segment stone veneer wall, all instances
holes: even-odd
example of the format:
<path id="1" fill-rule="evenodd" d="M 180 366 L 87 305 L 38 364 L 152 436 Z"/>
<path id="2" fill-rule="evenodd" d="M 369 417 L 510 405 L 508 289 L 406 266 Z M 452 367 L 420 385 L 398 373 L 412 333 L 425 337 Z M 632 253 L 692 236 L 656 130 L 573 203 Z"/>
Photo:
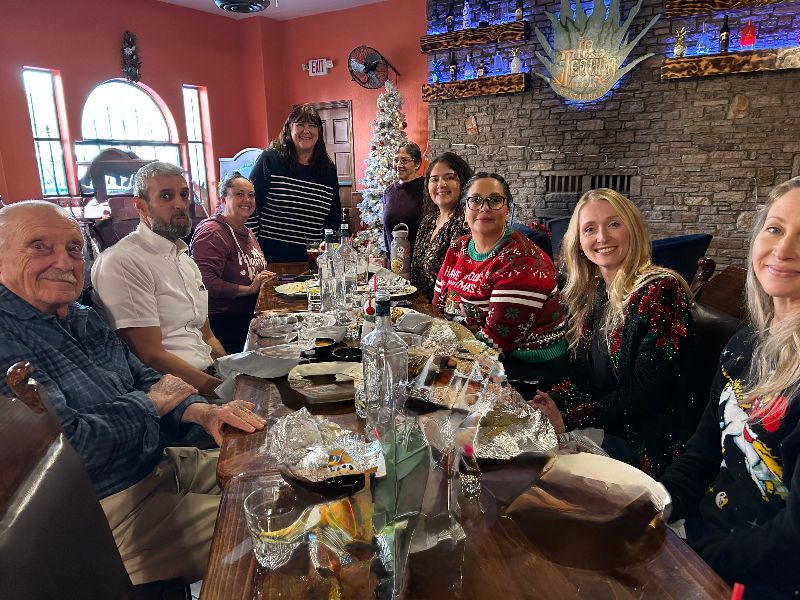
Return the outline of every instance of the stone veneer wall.
<path id="1" fill-rule="evenodd" d="M 664 56 L 671 56 L 675 28 L 686 26 L 687 44 L 692 49 L 704 18 L 713 41 L 723 14 L 667 19 L 660 0 L 646 0 L 630 31 L 631 39 L 658 13 L 662 18 L 648 33 L 628 59 L 653 51 L 656 55 L 637 65 L 607 97 L 588 105 L 573 104 L 556 95 L 546 82 L 532 74 L 530 92 L 501 96 L 487 96 L 429 103 L 430 156 L 449 149 L 465 157 L 476 170 L 494 170 L 506 176 L 516 197 L 518 222 L 549 212 L 545 202 L 546 176 L 554 173 L 583 175 L 594 173 L 639 175 L 641 186 L 632 196 L 650 224 L 653 238 L 703 232 L 714 234 L 709 252 L 721 265 L 745 261 L 753 210 L 762 203 L 773 185 L 800 173 L 800 70 L 660 81 L 660 66 Z M 739 28 L 751 17 L 762 36 L 784 37 L 789 41 L 780 45 L 795 45 L 800 31 L 800 1 L 730 11 L 732 50 L 738 47 Z M 557 12 L 558 1 L 524 0 L 525 14 L 552 41 L 550 23 L 541 11 Z M 544 71 L 532 52 L 541 49 L 532 31 L 531 39 L 521 51 L 530 71 Z M 446 14 L 449 1 L 428 0 L 429 20 L 436 2 L 441 15 Z M 623 18 L 635 2 L 623 0 Z M 458 24 L 463 2 L 455 3 Z M 461 65 L 466 52 L 462 49 L 456 54 Z M 484 49 L 486 61 L 494 49 Z M 473 49 L 477 63 L 481 49 Z M 785 32 L 795 31 L 792 40 Z"/>

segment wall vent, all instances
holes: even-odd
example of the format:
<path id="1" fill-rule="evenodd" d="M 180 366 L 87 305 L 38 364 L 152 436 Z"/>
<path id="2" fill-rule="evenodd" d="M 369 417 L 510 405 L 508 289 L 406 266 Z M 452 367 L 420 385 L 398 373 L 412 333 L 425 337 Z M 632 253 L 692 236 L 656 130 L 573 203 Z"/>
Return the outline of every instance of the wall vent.
<path id="1" fill-rule="evenodd" d="M 610 188 L 628 197 L 640 195 L 641 177 L 637 175 L 609 174 L 579 175 L 551 174 L 545 176 L 545 194 L 575 194 L 579 196 L 589 190 L 597 188 Z"/>

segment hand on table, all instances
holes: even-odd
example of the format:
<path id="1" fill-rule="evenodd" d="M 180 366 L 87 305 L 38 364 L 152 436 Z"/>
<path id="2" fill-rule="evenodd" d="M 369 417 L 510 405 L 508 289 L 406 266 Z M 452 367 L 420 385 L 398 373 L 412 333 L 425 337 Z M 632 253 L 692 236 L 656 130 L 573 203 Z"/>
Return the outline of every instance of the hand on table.
<path id="1" fill-rule="evenodd" d="M 565 427 L 562 415 L 554 402 L 546 392 L 536 390 L 536 394 L 530 402 L 532 406 L 539 409 L 547 417 L 554 429 L 556 434 L 560 434 L 565 432 Z"/>
<path id="2" fill-rule="evenodd" d="M 198 390 L 178 377 L 170 374 L 166 374 L 161 377 L 150 389 L 147 394 L 155 406 L 156 411 L 159 416 L 163 416 L 171 411 L 191 394 L 197 394 Z"/>
<path id="3" fill-rule="evenodd" d="M 183 414 L 183 421 L 196 423 L 200 425 L 213 437 L 217 444 L 221 445 L 223 440 L 222 431 L 226 424 L 250 433 L 264 428 L 266 421 L 251 411 L 256 406 L 252 403 L 240 400 L 234 400 L 225 404 L 220 405 L 197 403 L 190 405 Z"/>

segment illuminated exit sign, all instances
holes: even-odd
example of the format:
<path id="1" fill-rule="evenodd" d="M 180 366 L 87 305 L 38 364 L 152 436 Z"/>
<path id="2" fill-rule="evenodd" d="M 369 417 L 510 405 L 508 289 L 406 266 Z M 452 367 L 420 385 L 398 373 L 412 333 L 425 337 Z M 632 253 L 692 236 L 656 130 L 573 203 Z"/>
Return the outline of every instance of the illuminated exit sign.
<path id="1" fill-rule="evenodd" d="M 333 67 L 333 63 L 332 60 L 324 58 L 317 59 L 311 59 L 308 63 L 303 65 L 303 69 L 307 71 L 310 76 L 317 76 L 326 75 L 329 69 Z"/>

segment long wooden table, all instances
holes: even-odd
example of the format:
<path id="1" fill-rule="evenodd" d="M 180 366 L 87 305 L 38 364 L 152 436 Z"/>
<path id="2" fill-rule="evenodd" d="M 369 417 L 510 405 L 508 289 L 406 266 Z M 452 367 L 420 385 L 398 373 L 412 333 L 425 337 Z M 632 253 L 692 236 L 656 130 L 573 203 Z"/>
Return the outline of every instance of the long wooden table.
<path id="1" fill-rule="evenodd" d="M 501 467 L 485 474 L 481 501 L 485 515 L 479 522 L 465 525 L 466 541 L 449 548 L 445 543 L 410 557 L 404 597 L 432 599 L 460 597 L 470 599 L 500 598 L 510 600 L 529 598 L 612 598 L 729 599 L 731 589 L 679 538 L 661 524 L 629 541 L 621 530 L 619 540 L 605 542 L 608 530 L 583 533 L 552 521 L 521 520 L 505 513 L 511 500 L 487 489 L 493 485 L 513 483 L 519 491 L 536 483 L 536 473 L 523 468 Z M 289 563 L 274 572 L 261 568 L 255 560 L 242 509 L 242 501 L 265 477 L 274 476 L 278 468 L 261 449 L 267 434 L 266 430 L 250 434 L 227 430 L 220 456 L 217 474 L 224 491 L 200 600 L 296 598 L 329 598 L 338 593 L 344 598 L 372 598 L 374 580 L 363 569 L 342 585 L 316 572 L 304 547 L 296 552 Z M 281 382 L 241 376 L 237 382 L 236 397 L 254 402 L 259 413 L 271 420 L 300 407 L 288 394 L 281 393 Z M 298 309 L 299 304 L 279 297 L 269 288 L 259 296 L 258 310 L 281 308 Z M 360 426 L 350 406 L 338 406 L 327 411 L 330 419 L 354 430 Z M 615 548 L 634 548 L 633 559 L 616 553 Z M 423 304 L 418 297 L 413 304 Z"/>

